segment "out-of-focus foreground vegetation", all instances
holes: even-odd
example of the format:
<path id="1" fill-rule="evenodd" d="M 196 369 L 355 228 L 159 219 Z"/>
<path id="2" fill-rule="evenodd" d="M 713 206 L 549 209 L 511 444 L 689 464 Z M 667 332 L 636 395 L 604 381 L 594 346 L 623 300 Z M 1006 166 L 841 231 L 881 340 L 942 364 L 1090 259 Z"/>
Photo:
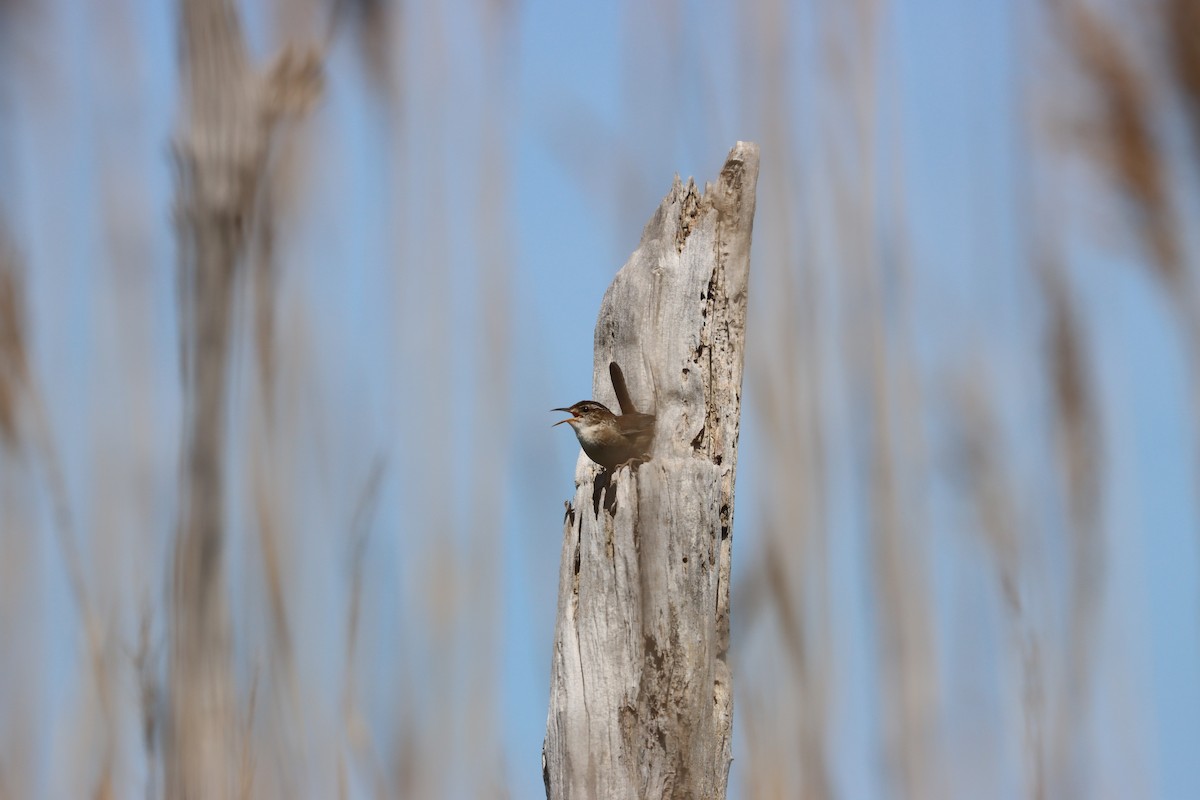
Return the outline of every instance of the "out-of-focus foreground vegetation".
<path id="1" fill-rule="evenodd" d="M 0 474 L 0 798 L 159 796 L 196 773 L 243 797 L 514 797 L 538 786 L 537 746 L 511 752 L 514 716 L 544 713 L 544 697 L 503 697 L 502 663 L 515 638 L 505 584 L 557 570 L 513 565 L 503 530 L 537 524 L 547 560 L 558 556 L 554 460 L 530 440 L 523 404 L 562 405 L 535 394 L 550 369 L 528 316 L 535 279 L 522 273 L 520 179 L 518 130 L 535 127 L 624 253 L 683 156 L 714 166 L 736 138 L 762 145 L 734 564 L 736 734 L 732 797 L 1147 797 L 1161 779 L 1144 723 L 1148 689 L 1113 640 L 1147 624 L 1114 588 L 1115 560 L 1143 530 L 1129 516 L 1152 472 L 1130 453 L 1130 402 L 1117 389 L 1143 356 L 1114 332 L 1115 285 L 1146 292 L 1140 319 L 1175 347 L 1179 419 L 1158 422 L 1200 442 L 1200 320 L 1195 226 L 1200 172 L 1200 8 L 1194 0 L 990 2 L 973 9 L 884 2 L 621 3 L 615 41 L 620 92 L 600 113 L 566 75 L 562 94 L 524 107 L 530 16 L 547 10 L 499 0 L 435 4 L 359 0 L 241 3 L 187 0 L 173 13 L 154 3 L 0 0 Z M 550 645 L 553 608 L 536 608 L 519 640 Z M 927 43 L 964 68 L 922 85 Z M 1197 608 L 1177 609 L 1180 636 L 1196 637 Z M 591 33 L 584 23 L 562 31 L 559 48 Z M 553 605 L 554 585 L 530 593 Z M 1196 441 L 1185 452 L 1194 483 Z"/>

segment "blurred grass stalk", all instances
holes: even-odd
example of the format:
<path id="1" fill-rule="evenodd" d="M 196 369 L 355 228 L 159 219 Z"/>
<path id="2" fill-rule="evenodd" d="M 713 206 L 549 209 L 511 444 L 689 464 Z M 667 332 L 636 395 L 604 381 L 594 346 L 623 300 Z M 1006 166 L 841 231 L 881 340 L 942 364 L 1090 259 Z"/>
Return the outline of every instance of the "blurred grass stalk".
<path id="1" fill-rule="evenodd" d="M 1019 713 L 981 723 L 996 726 L 979 740 L 1004 743 L 1020 756 L 1007 780 L 1028 797 L 1086 796 L 1099 789 L 1091 707 L 1102 627 L 1107 543 L 1102 492 L 1108 467 L 1090 337 L 1066 266 L 1042 251 L 1066 249 L 1070 227 L 1034 217 L 1040 204 L 1016 197 L 1034 239 L 1019 246 L 1023 262 L 979 265 L 1015 271 L 1041 318 L 1040 347 L 1028 357 L 1042 362 L 1041 389 L 1026 387 L 1025 396 L 1044 397 L 1043 423 L 1050 432 L 1049 482 L 1035 488 L 1012 457 L 1013 442 L 1002 425 L 1003 377 L 989 367 L 987 331 L 941 331 L 981 347 L 960 352 L 966 363 L 949 386 L 919 370 L 918 328 L 939 323 L 915 318 L 914 262 L 905 219 L 899 84 L 890 44 L 889 5 L 867 1 L 851 4 L 816 3 L 811 40 L 829 42 L 829 59 L 819 64 L 833 101 L 795 111 L 796 87 L 783 44 L 798 37 L 781 2 L 761 3 L 746 39 L 764 54 L 750 83 L 760 87 L 766 175 L 756 242 L 755 302 L 766 312 L 752 323 L 750 383 L 769 476 L 760 501 L 766 546 L 743 576 L 735 614 L 759 632 L 742 630 L 736 683 L 751 766 L 740 771 L 747 797 L 838 797 L 831 758 L 848 693 L 879 699 L 878 735 L 886 766 L 881 783 L 889 797 L 958 797 L 1011 766 L 996 760 L 1004 745 L 965 763 L 947 731 L 967 724 L 938 665 L 958 655 L 947 651 L 945 613 L 932 605 L 931 582 L 949 557 L 937 552 L 948 540 L 932 526 L 934 487 L 948 479 L 969 507 L 990 564 L 956 568 L 994 571 L 1008 630 L 973 629 L 975 647 L 1010 655 L 999 664 L 1002 694 L 1017 699 Z M 1145 244 L 1145 264 L 1179 313 L 1192 364 L 1198 363 L 1194 262 L 1186 257 L 1169 176 L 1179 173 L 1159 140 L 1158 97 L 1177 90 L 1199 130 L 1195 3 L 1170 1 L 1154 8 L 1169 43 L 1172 83 L 1152 86 L 1130 57 L 1131 37 L 1083 2 L 1049 2 L 1045 17 L 1035 3 L 1028 19 L 1053 21 L 1050 47 L 1060 46 L 1095 91 L 1085 127 L 1091 141 L 1068 143 L 1069 151 L 1101 156 L 1093 165 L 1111 178 L 1134 230 Z M 846 686 L 834 680 L 856 634 L 844 630 L 848 614 L 830 601 L 830 531 L 848 532 L 828 515 L 845 458 L 854 464 L 852 497 L 862 502 L 871 570 L 873 687 Z M 1064 61 L 1042 54 L 1029 93 L 1062 91 Z M 799 154 L 793 121 L 806 114 L 838 121 L 821 126 L 834 132 Z M 1017 158 L 1032 161 L 1044 141 L 1021 138 Z M 834 207 L 832 235 L 816 209 L 828 202 Z M 1053 556 L 1060 543 L 1068 563 L 1061 579 Z M 1134 8 L 1117 2 L 1115 14 L 1134 14 Z M 948 433 L 956 444 L 945 452 L 939 443 Z M 985 775 L 971 771 L 988 760 Z"/>
<path id="2" fill-rule="evenodd" d="M 225 0 L 187 0 L 181 5 L 188 119 L 179 132 L 176 216 L 186 436 L 173 569 L 149 569 L 135 590 L 92 565 L 95 524 L 72 514 L 66 469 L 87 445 L 52 437 L 53 417 L 38 383 L 22 272 L 12 248 L 0 248 L 0 626 L 6 643 L 47 622 L 36 541 L 26 534 L 49 529 L 83 630 L 82 700 L 68 702 L 73 773 L 38 773 L 48 740 L 41 641 L 1 652 L 0 797 L 31 797 L 50 784 L 76 796 L 504 796 L 503 740 L 494 668 L 503 645 L 496 513 L 504 487 L 490 475 L 466 474 L 479 490 L 456 517 L 463 476 L 445 448 L 456 422 L 445 399 L 463 389 L 451 365 L 461 349 L 446 313 L 455 302 L 448 264 L 458 228 L 483 231 L 472 284 L 479 284 L 468 338 L 472 390 L 495 398 L 495 413 L 507 419 L 515 305 L 509 220 L 502 211 L 513 194 L 506 137 L 516 7 L 492 1 L 468 7 L 483 19 L 476 206 L 460 206 L 445 185 L 453 151 L 444 109 L 460 88 L 448 63 L 445 11 L 352 0 L 335 5 L 276 3 L 272 20 L 290 38 L 310 30 L 320 52 L 288 49 L 261 73 L 250 65 L 233 5 Z M 644 141 L 721 153 L 744 122 L 762 131 L 763 166 L 750 321 L 747 421 L 761 432 L 758 502 L 739 502 L 738 529 L 760 525 L 757 553 L 739 539 L 734 662 L 744 751 L 735 751 L 735 775 L 746 797 L 821 800 L 842 795 L 851 696 L 866 709 L 869 743 L 853 753 L 890 797 L 965 797 L 964 792 L 991 780 L 1040 799 L 1095 790 L 1098 755 L 1089 735 L 1109 547 L 1102 503 L 1110 455 L 1101 441 L 1105 408 L 1092 375 L 1097 343 L 1067 253 L 1071 231 L 1018 195 L 1019 226 L 1031 232 L 1016 261 L 981 264 L 1016 276 L 1041 333 L 1022 354 L 1035 367 L 1012 408 L 1011 373 L 1001 373 L 990 357 L 1024 342 L 920 316 L 890 5 L 866 0 L 749 6 L 726 50 L 699 65 L 702 126 L 669 112 L 668 99 L 685 96 L 685 7 L 625 3 L 629 119 L 652 119 L 634 143 L 582 124 L 567 137 L 589 161 L 570 166 L 600 181 L 594 165 L 617 166 L 616 217 L 640 225 L 634 203 L 664 159 L 637 162 Z M 406 459 L 378 450 L 378 442 L 328 444 L 323 433 L 357 431 L 359 408 L 308 395 L 328 368 L 317 345 L 338 341 L 317 327 L 288 286 L 285 227 L 277 224 L 305 200 L 303 178 L 328 156 L 319 135 L 284 123 L 314 101 L 325 51 L 345 31 L 361 57 L 367 88 L 386 106 L 382 125 L 395 160 L 384 164 L 382 193 L 396 209 L 386 237 L 395 265 L 396 362 L 381 366 L 409 420 L 388 428 Z M 1162 34 L 1162 53 L 1147 46 L 1144 28 L 1114 22 L 1137 8 L 1064 0 L 1021 6 L 1056 56 L 1040 53 L 1034 74 L 1061 92 L 1070 72 L 1090 86 L 1086 141 L 1066 144 L 1109 179 L 1148 269 L 1178 314 L 1200 410 L 1200 315 L 1174 175 L 1193 174 L 1200 160 L 1200 52 L 1196 2 L 1165 0 L 1139 18 Z M 326 667 L 297 618 L 311 590 L 308 581 L 346 566 L 339 691 L 327 692 Z M 1160 143 L 1163 98 L 1178 98 L 1192 135 L 1191 173 Z M 967 709 L 958 674 L 985 658 L 996 670 L 991 702 Z M 919 339 L 959 339 L 962 363 L 941 373 L 922 369 Z M 1048 433 L 1032 475 L 1014 449 L 1011 419 L 1035 407 L 1024 434 Z M 467 434 L 481 453 L 510 447 L 507 426 L 472 425 Z M 949 491 L 965 511 L 961 537 L 936 509 L 933 494 Z M 52 97 L 52 81 L 8 53 L 0 64 Z M 396 563 L 367 559 L 371 531 L 387 527 Z M 942 608 L 959 603 L 947 570 L 981 579 L 970 584 L 970 613 Z M 845 587 L 838 552 L 867 561 Z M 971 616 L 969 638 L 952 628 L 978 609 L 999 608 L 995 622 Z M 1046 143 L 1018 137 L 1026 169 Z M 127 513 L 154 543 L 153 514 Z M 381 568 L 403 586 L 390 594 L 371 574 Z M 252 387 L 239 387 L 239 358 L 250 358 Z M 145 600 L 169 586 L 170 614 Z M 733 76 L 737 98 L 724 101 L 717 78 Z M 392 638 L 364 652 L 362 641 L 386 628 Z M 104 180 L 150 183 L 147 175 L 107 174 Z M 1040 173 L 1030 196 L 1062 177 Z M 864 624 L 844 599 L 864 597 Z M 0 6 L 0 18 L 16 20 L 18 5 Z M 418 63 L 431 81 L 401 71 Z M 127 376 L 103 363 L 105 381 Z"/>

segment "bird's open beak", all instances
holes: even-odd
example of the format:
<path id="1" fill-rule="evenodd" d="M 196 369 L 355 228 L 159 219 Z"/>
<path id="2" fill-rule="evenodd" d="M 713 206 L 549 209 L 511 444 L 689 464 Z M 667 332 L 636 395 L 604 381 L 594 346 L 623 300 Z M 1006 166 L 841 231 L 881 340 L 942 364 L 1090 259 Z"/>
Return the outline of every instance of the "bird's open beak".
<path id="1" fill-rule="evenodd" d="M 550 411 L 560 411 L 572 414 L 571 418 L 564 419 L 552 424 L 552 427 L 565 423 L 569 423 L 578 416 L 568 408 L 555 408 Z"/>

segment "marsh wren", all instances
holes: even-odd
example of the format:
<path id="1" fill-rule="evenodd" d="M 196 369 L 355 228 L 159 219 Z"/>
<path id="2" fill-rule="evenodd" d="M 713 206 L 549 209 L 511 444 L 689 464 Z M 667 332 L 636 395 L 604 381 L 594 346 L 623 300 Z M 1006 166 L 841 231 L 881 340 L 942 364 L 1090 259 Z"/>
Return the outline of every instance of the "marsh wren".
<path id="1" fill-rule="evenodd" d="M 556 422 L 554 426 L 565 423 L 572 427 L 585 454 L 596 463 L 610 470 L 635 459 L 647 459 L 653 442 L 655 415 L 637 412 L 632 403 L 620 367 L 614 362 L 610 362 L 609 371 L 622 413 L 618 416 L 602 404 L 591 400 L 580 401 L 569 407 L 552 409 L 569 413 L 572 417 Z"/>

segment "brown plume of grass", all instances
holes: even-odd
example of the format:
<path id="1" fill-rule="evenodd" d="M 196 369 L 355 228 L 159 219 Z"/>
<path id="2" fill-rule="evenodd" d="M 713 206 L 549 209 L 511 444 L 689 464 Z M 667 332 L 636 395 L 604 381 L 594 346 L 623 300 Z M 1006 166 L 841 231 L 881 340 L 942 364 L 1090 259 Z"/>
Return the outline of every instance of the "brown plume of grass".
<path id="1" fill-rule="evenodd" d="M 1162 0 L 1162 27 L 1167 43 L 1167 57 L 1172 74 L 1186 105 L 1191 122 L 1196 154 L 1200 157 L 1200 5 L 1193 0 Z"/>
<path id="2" fill-rule="evenodd" d="M 1093 83 L 1096 102 L 1095 124 L 1100 146 L 1095 150 L 1101 164 L 1132 203 L 1131 216 L 1162 279 L 1172 292 L 1183 290 L 1184 266 L 1168 184 L 1168 173 L 1154 131 L 1154 98 L 1150 81 L 1134 60 L 1129 46 L 1115 26 L 1081 0 L 1055 0 L 1051 7 L 1058 12 L 1065 42 L 1077 60 L 1083 73 Z"/>
<path id="3" fill-rule="evenodd" d="M 1196 255 L 1185 247 L 1189 240 L 1173 199 L 1171 178 L 1187 172 L 1185 165 L 1174 163 L 1179 154 L 1166 148 L 1158 131 L 1168 116 L 1161 113 L 1162 100 L 1173 94 L 1182 100 L 1185 124 L 1191 127 L 1193 147 L 1190 153 L 1193 173 L 1200 160 L 1200 5 L 1190 0 L 1165 0 L 1150 5 L 1145 28 L 1161 37 L 1150 44 L 1143 28 L 1117 25 L 1081 0 L 1059 0 L 1052 4 L 1062 22 L 1064 38 L 1097 99 L 1094 122 L 1100 145 L 1097 166 L 1109 176 L 1132 206 L 1128 215 L 1146 244 L 1147 264 L 1176 315 L 1188 354 L 1194 427 L 1200 420 L 1200 300 L 1196 283 Z M 1088 528 L 1081 516 L 1095 504 L 1094 482 L 1085 486 L 1088 477 L 1081 465 L 1090 454 L 1078 453 L 1078 441 L 1090 440 L 1095 426 L 1085 433 L 1074 429 L 1078 393 L 1063 384 L 1070 366 L 1060 357 L 1059 401 L 1062 437 L 1077 529 Z M 1097 571 L 1095 555 L 1080 565 L 1083 575 Z M 1133 14 L 1144 10 L 1117 5 L 1118 10 Z M 1194 451 L 1200 454 L 1200 436 L 1197 432 Z M 1062 291 L 1049 293 L 1052 298 L 1064 297 Z M 1090 489 L 1090 497 L 1077 496 Z"/>

